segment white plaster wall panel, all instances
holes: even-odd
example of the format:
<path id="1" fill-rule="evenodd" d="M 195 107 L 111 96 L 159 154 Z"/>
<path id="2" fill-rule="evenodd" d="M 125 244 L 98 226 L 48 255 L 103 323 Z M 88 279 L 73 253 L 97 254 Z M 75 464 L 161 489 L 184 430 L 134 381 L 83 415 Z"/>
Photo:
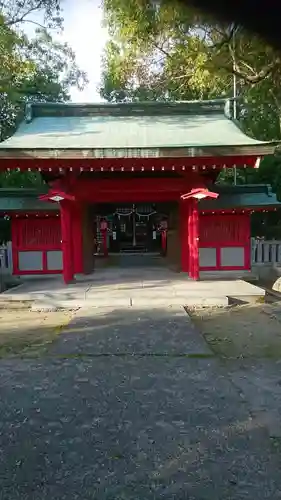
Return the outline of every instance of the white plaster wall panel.
<path id="1" fill-rule="evenodd" d="M 24 252 L 19 252 L 18 256 L 19 268 L 20 271 L 42 271 L 43 269 L 43 252 L 41 251 L 22 251 Z"/>
<path id="2" fill-rule="evenodd" d="M 225 247 L 221 248 L 221 267 L 245 267 L 245 251 L 244 247 Z"/>
<path id="3" fill-rule="evenodd" d="M 216 262 L 216 248 L 211 248 L 205 247 L 207 248 L 200 248 L 199 251 L 199 266 L 200 268 L 207 267 L 216 267 L 217 263 Z"/>
<path id="4" fill-rule="evenodd" d="M 50 271 L 55 271 L 62 270 L 63 268 L 62 255 L 62 251 L 47 251 L 47 269 Z"/>

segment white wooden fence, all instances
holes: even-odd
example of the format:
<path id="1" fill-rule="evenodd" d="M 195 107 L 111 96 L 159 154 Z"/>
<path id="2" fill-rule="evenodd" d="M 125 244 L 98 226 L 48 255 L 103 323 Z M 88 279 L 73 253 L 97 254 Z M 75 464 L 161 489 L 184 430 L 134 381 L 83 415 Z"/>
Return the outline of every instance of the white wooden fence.
<path id="1" fill-rule="evenodd" d="M 251 238 L 251 258 L 252 264 L 257 265 L 281 265 L 281 240 L 267 240 Z M 12 255 L 12 242 L 7 242 L 9 243 L 0 246 L 0 275 L 12 275 L 13 270 Z"/>
<path id="2" fill-rule="evenodd" d="M 251 238 L 251 256 L 252 264 L 259 265 L 281 265 L 281 241 L 277 240 L 267 240 Z"/>
<path id="3" fill-rule="evenodd" d="M 13 243 L 9 242 L 7 244 L 1 245 L 0 246 L 0 274 L 3 275 L 11 275 L 13 271 L 12 252 L 12 244 Z"/>

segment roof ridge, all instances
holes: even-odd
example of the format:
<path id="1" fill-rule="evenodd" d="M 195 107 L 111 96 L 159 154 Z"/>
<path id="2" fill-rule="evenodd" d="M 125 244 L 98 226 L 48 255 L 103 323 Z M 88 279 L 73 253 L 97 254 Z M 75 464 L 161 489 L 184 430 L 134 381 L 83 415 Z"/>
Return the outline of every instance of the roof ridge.
<path id="1" fill-rule="evenodd" d="M 6 188 L 0 188 L 0 197 L 2 197 L 6 195 L 15 196 L 24 196 L 33 195 L 38 196 L 47 192 L 47 188 L 40 189 L 36 188 L 30 188 L 12 187 L 8 187 Z"/>
<path id="2" fill-rule="evenodd" d="M 272 188 L 269 184 L 265 183 L 261 183 L 239 184 L 234 185 L 232 184 L 221 184 L 217 183 L 219 184 L 215 184 L 215 189 L 223 194 L 242 193 L 252 193 L 250 192 L 259 193 L 263 193 L 269 195 L 267 196 L 272 196 Z"/>
<path id="3" fill-rule="evenodd" d="M 122 102 L 110 103 L 106 102 L 96 103 L 60 103 L 48 102 L 26 103 L 25 118 L 26 122 L 30 122 L 34 118 L 38 117 L 77 116 L 104 115 L 104 114 L 113 115 L 134 115 L 143 113 L 144 115 L 157 113 L 162 114 L 170 114 L 209 113 L 222 113 L 229 117 L 229 111 L 234 98 L 217 98 L 219 99 L 203 100 L 181 101 L 154 101 L 130 102 Z"/>

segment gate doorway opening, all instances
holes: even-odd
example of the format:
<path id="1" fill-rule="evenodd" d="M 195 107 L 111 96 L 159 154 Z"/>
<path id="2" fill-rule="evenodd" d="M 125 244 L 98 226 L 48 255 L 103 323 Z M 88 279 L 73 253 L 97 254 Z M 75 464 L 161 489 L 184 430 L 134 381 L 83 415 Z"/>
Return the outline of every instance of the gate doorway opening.
<path id="1" fill-rule="evenodd" d="M 166 239 L 162 233 L 167 230 L 168 220 L 168 207 L 152 204 L 131 204 L 107 205 L 99 205 L 95 207 L 94 225 L 94 229 L 96 244 L 96 255 L 108 254 L 151 254 L 166 255 Z M 103 231 L 103 227 L 106 227 L 106 239 Z M 105 252 L 105 244 L 107 247 L 107 252 Z"/>

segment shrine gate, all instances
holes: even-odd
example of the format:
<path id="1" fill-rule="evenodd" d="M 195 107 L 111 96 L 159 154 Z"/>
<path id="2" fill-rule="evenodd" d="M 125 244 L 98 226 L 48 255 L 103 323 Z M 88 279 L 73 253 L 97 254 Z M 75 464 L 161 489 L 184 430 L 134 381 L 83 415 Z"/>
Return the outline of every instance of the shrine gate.
<path id="1" fill-rule="evenodd" d="M 221 169 L 257 167 L 262 157 L 274 153 L 277 143 L 256 140 L 245 135 L 232 118 L 232 100 L 220 99 L 212 101 L 163 103 L 71 104 L 36 103 L 27 105 L 25 119 L 14 135 L 0 144 L 0 170 L 36 171 L 40 172 L 48 190 L 36 200 L 36 207 L 26 204 L 17 211 L 5 211 L 12 219 L 12 234 L 14 269 L 15 274 L 43 274 L 62 273 L 66 283 L 72 282 L 76 274 L 93 272 L 97 255 L 107 256 L 112 253 L 159 253 L 168 261 L 178 265 L 178 269 L 197 281 L 200 270 L 237 270 L 250 268 L 250 213 L 256 209 L 274 209 L 277 203 L 249 204 L 231 206 L 218 200 L 224 196 L 216 182 Z"/>

